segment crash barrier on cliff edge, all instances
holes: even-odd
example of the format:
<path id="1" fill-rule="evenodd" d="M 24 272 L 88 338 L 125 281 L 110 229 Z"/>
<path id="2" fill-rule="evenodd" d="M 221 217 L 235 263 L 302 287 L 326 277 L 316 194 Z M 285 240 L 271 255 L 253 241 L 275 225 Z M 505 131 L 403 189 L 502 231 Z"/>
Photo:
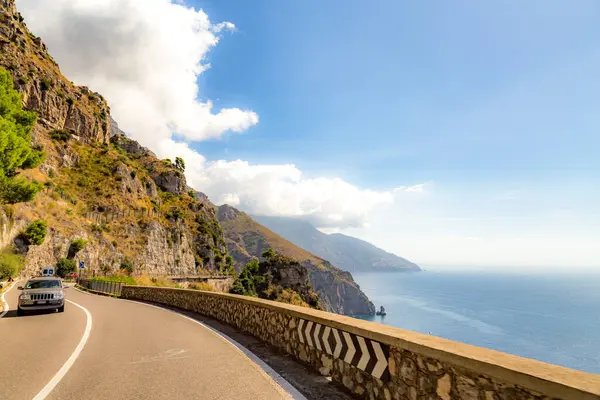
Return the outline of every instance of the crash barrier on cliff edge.
<path id="1" fill-rule="evenodd" d="M 86 289 L 100 293 L 104 294 L 117 296 L 121 296 L 122 289 L 125 285 L 124 283 L 103 281 L 87 280 L 82 279 L 78 281 L 78 285 Z"/>
<path id="2" fill-rule="evenodd" d="M 439 400 L 462 399 L 477 400 L 566 399 L 583 400 L 600 399 L 600 375 L 581 372 L 503 353 L 335 314 L 255 298 L 219 293 L 166 288 L 124 286 L 121 297 L 158 303 L 196 312 L 231 325 L 289 354 L 323 374 L 331 377 L 333 382 L 344 387 L 358 398 L 387 400 L 396 399 L 435 399 Z"/>

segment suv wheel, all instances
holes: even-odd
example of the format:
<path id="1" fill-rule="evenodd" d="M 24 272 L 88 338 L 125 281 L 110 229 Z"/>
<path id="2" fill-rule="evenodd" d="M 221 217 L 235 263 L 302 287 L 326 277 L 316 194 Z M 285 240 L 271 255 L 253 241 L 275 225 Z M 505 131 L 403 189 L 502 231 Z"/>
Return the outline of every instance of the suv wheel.
<path id="1" fill-rule="evenodd" d="M 22 316 L 24 315 L 24 311 L 20 308 L 17 308 L 17 316 Z"/>
<path id="2" fill-rule="evenodd" d="M 60 313 L 64 312 L 64 305 L 58 308 L 58 312 Z"/>

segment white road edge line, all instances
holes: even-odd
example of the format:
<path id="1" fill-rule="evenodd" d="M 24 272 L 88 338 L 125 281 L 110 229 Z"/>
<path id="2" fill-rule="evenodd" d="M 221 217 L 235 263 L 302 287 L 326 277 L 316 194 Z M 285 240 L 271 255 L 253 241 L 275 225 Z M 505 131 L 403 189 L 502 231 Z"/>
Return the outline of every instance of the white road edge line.
<path id="1" fill-rule="evenodd" d="M 180 312 L 168 308 L 133 300 L 126 300 L 131 302 L 155 308 L 176 314 L 209 330 L 214 334 L 234 347 L 238 351 L 242 353 L 252 361 L 276 383 L 284 391 L 294 400 L 309 400 L 284 378 L 257 356 L 249 350 L 233 339 L 225 334 L 203 323 Z"/>
<path id="2" fill-rule="evenodd" d="M 41 400 L 45 399 L 60 382 L 64 377 L 75 362 L 82 351 L 90 335 L 92 327 L 92 315 L 86 308 L 70 300 L 65 300 L 81 309 L 86 313 L 87 320 L 86 321 L 86 327 L 79 343 L 71 355 L 65 363 L 52 379 L 48 383 L 32 400 Z"/>
<path id="3" fill-rule="evenodd" d="M 9 292 L 16 284 L 17 283 L 16 281 L 5 291 L 4 291 L 0 297 L 1 303 L 3 307 L 3 310 L 1 314 L 0 312 L 0 318 L 4 317 L 7 314 L 10 309 L 9 305 L 6 301 L 5 298 L 5 294 Z"/>

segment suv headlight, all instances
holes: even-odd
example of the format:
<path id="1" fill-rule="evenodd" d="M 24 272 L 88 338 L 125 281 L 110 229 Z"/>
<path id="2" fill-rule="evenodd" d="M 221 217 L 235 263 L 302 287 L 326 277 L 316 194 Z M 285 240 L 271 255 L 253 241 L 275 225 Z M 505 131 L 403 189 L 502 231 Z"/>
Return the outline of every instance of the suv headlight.
<path id="1" fill-rule="evenodd" d="M 32 297 L 28 294 L 21 294 L 20 297 L 21 300 L 30 300 L 31 298 Z"/>
<path id="2" fill-rule="evenodd" d="M 57 299 L 63 299 L 64 297 L 64 293 L 62 292 L 58 292 L 54 294 L 54 298 Z"/>

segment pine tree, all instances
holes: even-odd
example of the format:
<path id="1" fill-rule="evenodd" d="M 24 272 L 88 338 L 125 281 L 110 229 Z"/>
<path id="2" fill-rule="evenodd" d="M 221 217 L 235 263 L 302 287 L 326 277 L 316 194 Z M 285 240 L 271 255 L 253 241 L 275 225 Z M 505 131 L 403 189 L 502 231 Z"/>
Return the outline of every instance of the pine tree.
<path id="1" fill-rule="evenodd" d="M 17 169 L 21 168 L 25 169 L 37 167 L 43 160 L 44 152 L 31 148 L 31 139 L 30 134 L 37 117 L 35 113 L 23 110 L 21 96 L 14 88 L 11 74 L 4 69 L 0 68 L 0 203 L 13 204 L 32 200 L 40 189 L 40 186 L 36 183 L 17 178 Z"/>

